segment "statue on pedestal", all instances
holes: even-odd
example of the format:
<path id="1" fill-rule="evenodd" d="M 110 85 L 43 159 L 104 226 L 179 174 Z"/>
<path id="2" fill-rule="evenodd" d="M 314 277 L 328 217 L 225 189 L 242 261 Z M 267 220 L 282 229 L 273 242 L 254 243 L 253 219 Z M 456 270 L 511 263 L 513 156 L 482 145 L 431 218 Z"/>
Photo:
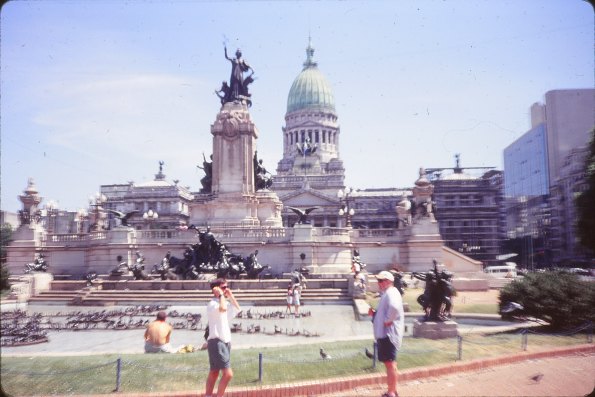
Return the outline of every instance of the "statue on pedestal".
<path id="1" fill-rule="evenodd" d="M 398 228 L 403 228 L 411 225 L 412 221 L 412 204 L 407 197 L 407 195 L 403 192 L 402 200 L 397 204 L 396 208 L 397 216 Z"/>
<path id="2" fill-rule="evenodd" d="M 256 191 L 265 189 L 269 189 L 272 185 L 273 179 L 271 175 L 262 164 L 262 159 L 258 159 L 257 151 L 255 151 L 253 159 L 254 167 L 255 189 Z"/>
<path id="3" fill-rule="evenodd" d="M 451 282 L 453 274 L 444 270 L 438 273 L 437 265 L 437 261 L 433 259 L 434 268 L 424 274 L 413 272 L 412 276 L 425 282 L 425 289 L 423 294 L 418 297 L 417 301 L 422 307 L 425 313 L 425 321 L 446 321 L 451 317 L 452 302 L 451 298 L 455 292 Z"/>
<path id="4" fill-rule="evenodd" d="M 18 212 L 19 215 L 20 225 L 28 225 L 35 224 L 39 223 L 41 216 L 40 209 L 39 211 L 38 206 L 42 200 L 42 199 L 39 195 L 33 179 L 34 178 L 28 178 L 28 187 L 24 190 L 24 194 L 19 196 L 19 198 L 23 204 L 23 209 Z"/>
<path id="5" fill-rule="evenodd" d="M 47 272 L 49 266 L 45 259 L 44 255 L 41 253 L 37 254 L 33 262 L 31 263 L 27 263 L 25 266 L 25 271 L 24 271 L 26 274 L 32 272 Z"/>
<path id="6" fill-rule="evenodd" d="M 148 280 L 152 278 L 149 275 L 145 270 L 145 268 L 144 264 L 145 258 L 140 252 L 141 251 L 136 251 L 135 255 L 136 253 L 137 258 L 131 269 L 135 280 Z"/>
<path id="7" fill-rule="evenodd" d="M 237 50 L 235 54 L 235 58 L 230 58 L 227 53 L 226 45 L 224 48 L 225 58 L 231 62 L 231 72 L 229 84 L 223 82 L 220 90 L 216 91 L 217 96 L 220 98 L 222 105 L 228 102 L 239 101 L 244 102 L 249 106 L 251 106 L 251 95 L 248 90 L 248 85 L 254 81 L 253 75 L 254 71 L 250 65 L 242 58 L 242 54 L 240 49 Z M 245 78 L 244 73 L 250 71 L 252 72 Z"/>
<path id="8" fill-rule="evenodd" d="M 366 264 L 361 261 L 360 255 L 358 250 L 354 248 L 352 256 L 352 265 L 351 269 L 354 274 L 355 276 L 366 268 Z"/>
<path id="9" fill-rule="evenodd" d="M 310 224 L 310 221 L 308 217 L 311 212 L 319 208 L 320 207 L 312 207 L 304 209 L 294 208 L 296 207 L 290 207 L 288 206 L 287 208 L 294 212 L 298 217 L 296 224 Z"/>
<path id="10" fill-rule="evenodd" d="M 121 224 L 116 226 L 129 227 L 128 220 L 135 214 L 139 212 L 138 210 L 134 210 L 126 213 L 110 209 L 107 209 L 107 211 L 115 215 L 115 218 L 119 220 Z"/>
<path id="11" fill-rule="evenodd" d="M 123 261 L 123 257 L 119 254 L 116 259 L 117 261 L 117 266 L 112 270 L 110 274 L 113 276 L 121 276 L 124 274 L 128 274 L 130 270 L 130 268 L 127 261 Z"/>
<path id="12" fill-rule="evenodd" d="M 211 162 L 207 161 L 205 156 L 203 152 L 203 167 L 197 164 L 197 168 L 202 169 L 205 173 L 205 175 L 200 181 L 202 185 L 201 193 L 212 193 L 212 161 L 213 155 L 210 156 Z"/>

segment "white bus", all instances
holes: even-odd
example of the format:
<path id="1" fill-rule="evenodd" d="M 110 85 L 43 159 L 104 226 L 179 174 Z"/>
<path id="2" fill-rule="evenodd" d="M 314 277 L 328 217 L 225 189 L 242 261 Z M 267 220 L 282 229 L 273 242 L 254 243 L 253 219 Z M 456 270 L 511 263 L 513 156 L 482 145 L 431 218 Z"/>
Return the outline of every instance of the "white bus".
<path id="1" fill-rule="evenodd" d="M 514 262 L 505 262 L 505 265 L 489 266 L 483 270 L 489 275 L 496 278 L 514 278 L 517 276 L 516 265 Z"/>

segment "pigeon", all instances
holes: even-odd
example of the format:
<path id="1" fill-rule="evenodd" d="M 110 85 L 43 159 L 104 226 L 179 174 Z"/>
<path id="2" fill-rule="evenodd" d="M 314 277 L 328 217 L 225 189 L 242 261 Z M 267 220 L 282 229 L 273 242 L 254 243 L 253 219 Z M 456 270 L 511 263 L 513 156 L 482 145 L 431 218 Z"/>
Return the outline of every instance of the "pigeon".
<path id="1" fill-rule="evenodd" d="M 329 360 L 333 358 L 322 349 L 324 348 L 320 348 L 320 355 L 322 359 L 327 360 Z"/>
<path id="2" fill-rule="evenodd" d="M 542 373 L 538 373 L 534 375 L 529 378 L 536 383 L 539 383 L 542 378 L 543 378 L 544 374 Z"/>
<path id="3" fill-rule="evenodd" d="M 374 357 L 374 354 L 368 350 L 367 346 L 365 349 L 365 353 L 366 357 L 367 357 L 371 359 L 375 358 Z"/>

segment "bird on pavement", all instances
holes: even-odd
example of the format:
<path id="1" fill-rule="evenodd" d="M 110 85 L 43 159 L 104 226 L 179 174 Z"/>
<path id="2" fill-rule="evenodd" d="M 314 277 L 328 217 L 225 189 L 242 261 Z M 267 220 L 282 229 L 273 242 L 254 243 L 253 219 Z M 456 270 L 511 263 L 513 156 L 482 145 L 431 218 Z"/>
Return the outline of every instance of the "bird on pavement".
<path id="1" fill-rule="evenodd" d="M 323 348 L 320 348 L 320 354 L 321 358 L 325 360 L 329 360 L 333 358 L 328 354 L 325 352 Z"/>
<path id="2" fill-rule="evenodd" d="M 367 346 L 365 349 L 365 354 L 368 358 L 372 359 L 374 358 L 374 354 L 368 350 Z"/>
<path id="3" fill-rule="evenodd" d="M 544 374 L 542 373 L 538 373 L 534 375 L 529 378 L 536 383 L 539 383 L 542 378 L 543 378 Z"/>

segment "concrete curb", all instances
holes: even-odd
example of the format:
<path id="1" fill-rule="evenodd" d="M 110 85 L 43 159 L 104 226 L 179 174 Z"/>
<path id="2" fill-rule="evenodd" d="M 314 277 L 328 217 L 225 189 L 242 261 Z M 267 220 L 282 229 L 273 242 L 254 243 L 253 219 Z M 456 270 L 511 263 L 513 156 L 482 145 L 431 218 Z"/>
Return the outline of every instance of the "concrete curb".
<path id="1" fill-rule="evenodd" d="M 284 384 L 249 387 L 230 387 L 226 392 L 226 397 L 312 397 L 322 394 L 338 393 L 354 389 L 357 387 L 386 384 L 385 374 L 367 374 L 308 381 L 304 381 Z M 527 360 L 559 357 L 583 353 L 590 354 L 595 354 L 595 344 L 583 344 L 578 346 L 564 347 L 536 352 L 524 353 L 480 359 L 464 362 L 458 362 L 404 370 L 399 372 L 399 382 L 404 382 L 452 374 L 462 372 L 476 371 L 496 366 L 516 363 Z M 202 397 L 204 393 L 196 391 L 183 391 L 181 392 L 135 393 L 117 394 L 122 397 Z M 96 397 L 108 395 L 86 395 L 83 397 Z"/>

